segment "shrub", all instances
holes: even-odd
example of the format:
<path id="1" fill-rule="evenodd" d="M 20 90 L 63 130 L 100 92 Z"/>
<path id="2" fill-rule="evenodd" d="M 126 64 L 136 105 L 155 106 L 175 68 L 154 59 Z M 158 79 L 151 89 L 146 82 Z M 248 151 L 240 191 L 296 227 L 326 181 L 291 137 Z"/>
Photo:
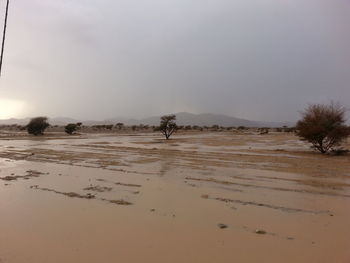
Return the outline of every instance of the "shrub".
<path id="1" fill-rule="evenodd" d="M 65 126 L 65 131 L 66 133 L 71 135 L 76 131 L 79 129 L 82 124 L 83 123 L 70 123 Z"/>
<path id="2" fill-rule="evenodd" d="M 338 156 L 340 156 L 348 154 L 350 151 L 346 149 L 339 148 L 339 149 L 332 150 L 331 153 L 332 154 Z"/>
<path id="3" fill-rule="evenodd" d="M 260 135 L 268 134 L 269 132 L 269 128 L 259 128 L 258 130 Z"/>
<path id="4" fill-rule="evenodd" d="M 36 136 L 39 135 L 43 135 L 46 128 L 49 127 L 48 118 L 46 117 L 34 117 L 36 118 L 32 118 L 26 127 L 28 133 Z"/>
<path id="5" fill-rule="evenodd" d="M 330 151 L 334 151 L 336 146 L 340 146 L 341 142 L 345 139 L 350 135 L 350 129 L 345 124 L 345 108 L 337 104 L 331 103 L 330 105 L 318 104 L 310 105 L 302 114 L 302 119 L 298 121 L 296 128 L 296 132 L 298 136 L 312 144 L 312 148 L 316 149 L 322 153 L 326 153 Z"/>
<path id="6" fill-rule="evenodd" d="M 121 130 L 124 126 L 124 124 L 122 123 L 118 123 L 114 126 L 119 130 Z"/>
<path id="7" fill-rule="evenodd" d="M 284 131 L 285 132 L 291 133 L 296 131 L 296 128 L 295 127 L 291 127 L 289 128 L 285 128 Z"/>
<path id="8" fill-rule="evenodd" d="M 165 115 L 161 117 L 161 119 L 159 129 L 166 138 L 167 139 L 169 139 L 172 134 L 177 130 L 177 126 L 175 121 L 176 119 L 176 115 Z"/>

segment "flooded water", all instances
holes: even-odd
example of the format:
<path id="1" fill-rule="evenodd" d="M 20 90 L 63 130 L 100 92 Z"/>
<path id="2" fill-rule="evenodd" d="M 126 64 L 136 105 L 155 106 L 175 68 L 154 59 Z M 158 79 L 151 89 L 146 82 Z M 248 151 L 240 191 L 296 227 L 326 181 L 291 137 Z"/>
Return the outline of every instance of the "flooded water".
<path id="1" fill-rule="evenodd" d="M 310 151 L 306 145 L 290 134 L 271 134 L 267 135 L 216 133 L 178 134 L 168 141 L 163 140 L 158 134 L 122 135 L 85 135 L 79 136 L 35 139 L 27 138 L 0 140 L 0 263 L 93 262 L 247 262 L 334 262 L 345 263 L 350 262 L 350 156 L 326 156 Z"/>

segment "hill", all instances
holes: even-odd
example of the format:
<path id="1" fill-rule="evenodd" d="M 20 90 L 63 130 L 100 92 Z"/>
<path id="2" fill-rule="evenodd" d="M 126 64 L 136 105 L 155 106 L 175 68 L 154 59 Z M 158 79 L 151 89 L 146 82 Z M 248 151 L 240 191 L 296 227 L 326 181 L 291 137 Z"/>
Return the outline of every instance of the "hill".
<path id="1" fill-rule="evenodd" d="M 281 127 L 285 125 L 290 127 L 294 125 L 294 123 L 288 122 L 275 122 L 253 121 L 220 114 L 202 113 L 204 114 L 196 114 L 184 112 L 176 113 L 178 125 L 187 125 L 208 126 L 217 125 L 225 127 L 236 127 L 240 126 L 253 127 Z M 49 118 L 50 125 L 64 125 L 70 123 L 83 122 L 84 125 L 111 124 L 115 124 L 119 122 L 123 123 L 126 125 L 137 125 L 141 124 L 148 125 L 159 125 L 160 115 L 141 119 L 113 118 L 100 121 L 90 120 L 83 121 L 70 118 L 60 117 L 53 118 Z M 30 118 L 18 119 L 11 118 L 13 119 L 0 120 L 0 125 L 7 125 L 14 124 L 25 125 L 29 122 Z"/>
<path id="2" fill-rule="evenodd" d="M 178 125 L 189 125 L 208 126 L 217 125 L 225 127 L 230 127 L 234 126 L 236 127 L 240 126 L 253 127 L 281 127 L 285 125 L 288 126 L 293 126 L 295 123 L 287 122 L 268 122 L 254 121 L 218 114 L 205 113 L 201 114 L 195 114 L 184 112 L 174 114 L 177 116 L 177 121 L 176 121 Z M 119 118 L 105 120 L 108 122 L 113 123 L 122 122 L 128 125 L 146 124 L 149 125 L 158 125 L 159 123 L 160 116 L 154 116 L 152 117 L 146 118 L 138 120 L 132 119 L 127 120 L 117 119 Z"/>

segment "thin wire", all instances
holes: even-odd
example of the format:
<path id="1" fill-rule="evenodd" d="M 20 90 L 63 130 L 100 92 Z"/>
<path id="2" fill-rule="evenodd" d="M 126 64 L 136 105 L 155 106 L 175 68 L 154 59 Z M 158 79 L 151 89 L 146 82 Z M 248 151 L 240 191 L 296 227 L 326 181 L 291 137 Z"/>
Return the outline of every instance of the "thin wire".
<path id="1" fill-rule="evenodd" d="M 3 33 L 2 44 L 0 60 L 0 76 L 1 78 L 1 74 L 3 58 L 5 42 L 6 34 L 7 22 L 8 14 L 9 4 L 9 0 L 7 0 L 6 9 L 4 25 Z"/>

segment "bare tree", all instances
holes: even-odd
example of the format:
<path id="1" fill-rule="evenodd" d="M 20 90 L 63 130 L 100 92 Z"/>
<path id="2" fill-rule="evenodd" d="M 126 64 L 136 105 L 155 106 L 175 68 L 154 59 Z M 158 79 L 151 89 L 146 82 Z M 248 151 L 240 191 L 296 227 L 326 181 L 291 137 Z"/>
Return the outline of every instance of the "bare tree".
<path id="1" fill-rule="evenodd" d="M 345 139 L 350 135 L 350 129 L 345 124 L 345 115 L 346 109 L 338 104 L 331 103 L 330 105 L 318 104 L 311 105 L 302 113 L 302 119 L 298 121 L 296 128 L 298 136 L 307 141 L 311 143 L 313 148 L 321 152 L 322 153 L 326 153 L 338 146 L 340 146 L 341 142 Z"/>
<path id="2" fill-rule="evenodd" d="M 161 117 L 159 129 L 166 138 L 167 139 L 169 139 L 172 134 L 177 130 L 177 125 L 175 121 L 176 119 L 176 115 L 165 115 Z"/>

